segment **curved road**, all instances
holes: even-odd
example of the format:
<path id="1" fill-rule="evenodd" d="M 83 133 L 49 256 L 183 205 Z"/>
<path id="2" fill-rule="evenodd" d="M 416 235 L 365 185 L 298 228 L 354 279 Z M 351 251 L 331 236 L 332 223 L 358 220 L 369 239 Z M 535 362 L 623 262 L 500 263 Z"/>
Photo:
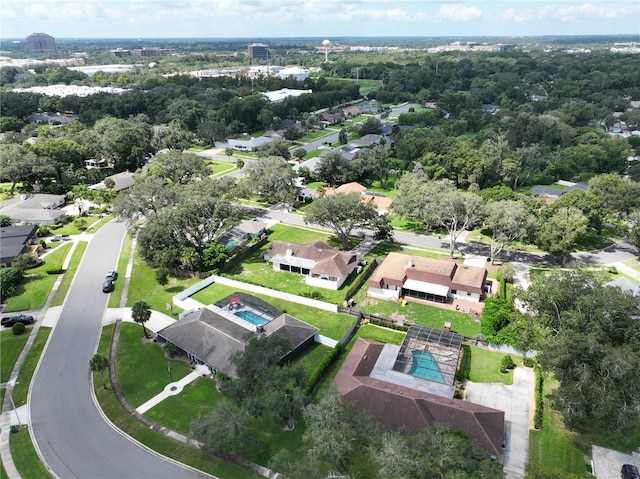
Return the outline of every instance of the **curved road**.
<path id="1" fill-rule="evenodd" d="M 29 399 L 31 433 L 41 457 L 57 477 L 66 479 L 73 478 L 119 479 L 128 478 L 187 479 L 211 477 L 163 458 L 131 441 L 106 423 L 92 398 L 88 361 L 94 353 L 101 329 L 101 320 L 109 297 L 100 290 L 106 271 L 115 267 L 126 228 L 125 224 L 112 221 L 100 229 L 92 239 L 87 248 L 64 304 L 60 318 L 51 335 L 32 382 Z"/>

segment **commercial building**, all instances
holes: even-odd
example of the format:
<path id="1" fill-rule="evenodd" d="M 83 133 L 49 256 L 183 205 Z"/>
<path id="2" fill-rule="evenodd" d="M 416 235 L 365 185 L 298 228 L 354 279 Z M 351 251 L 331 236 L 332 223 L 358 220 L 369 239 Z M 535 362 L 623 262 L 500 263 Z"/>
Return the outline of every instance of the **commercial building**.
<path id="1" fill-rule="evenodd" d="M 57 48 L 55 38 L 47 34 L 43 33 L 33 33 L 27 37 L 27 48 L 30 53 L 42 54 L 57 54 Z"/>
<path id="2" fill-rule="evenodd" d="M 263 59 L 267 60 L 270 58 L 269 49 L 268 45 L 260 43 L 254 43 L 248 45 L 248 57 L 252 59 Z"/>

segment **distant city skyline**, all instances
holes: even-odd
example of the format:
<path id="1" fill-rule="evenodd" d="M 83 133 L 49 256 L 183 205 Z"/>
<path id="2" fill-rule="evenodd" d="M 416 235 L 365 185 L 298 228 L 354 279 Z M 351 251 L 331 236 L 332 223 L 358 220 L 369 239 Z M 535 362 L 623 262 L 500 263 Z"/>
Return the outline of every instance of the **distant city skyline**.
<path id="1" fill-rule="evenodd" d="M 460 0 L 456 2 L 444 0 L 14 0 L 0 0 L 0 34 L 2 39 L 24 39 L 32 33 L 43 32 L 58 38 L 240 38 L 319 37 L 379 37 L 490 36 L 595 35 L 640 34 L 640 1 L 633 0 Z"/>

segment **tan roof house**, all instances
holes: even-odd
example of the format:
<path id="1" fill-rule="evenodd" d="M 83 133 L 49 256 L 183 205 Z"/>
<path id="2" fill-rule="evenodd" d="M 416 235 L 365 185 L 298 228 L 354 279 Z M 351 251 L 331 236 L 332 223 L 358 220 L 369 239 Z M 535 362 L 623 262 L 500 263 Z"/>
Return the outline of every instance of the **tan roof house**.
<path id="1" fill-rule="evenodd" d="M 283 241 L 274 241 L 263 254 L 264 259 L 270 261 L 273 265 L 274 270 L 304 275 L 306 284 L 322 288 L 338 290 L 353 271 L 358 268 L 360 256 L 355 253 L 342 251 L 332 247 L 322 240 L 301 244 L 288 243 Z"/>
<path id="2" fill-rule="evenodd" d="M 464 265 L 449 259 L 434 259 L 391 252 L 373 274 L 368 283 L 368 295 L 385 299 L 398 300 L 401 296 L 445 303 L 450 299 L 454 299 L 478 302 L 483 298 L 487 274 L 486 268 Z"/>
<path id="3" fill-rule="evenodd" d="M 356 182 L 350 182 L 334 188 L 328 187 L 325 191 L 325 195 L 330 195 L 340 193 L 346 194 L 355 192 L 361 194 L 364 201 L 371 201 L 375 204 L 379 214 L 387 213 L 390 210 L 392 199 L 385 196 L 379 193 L 366 192 L 366 187 Z"/>

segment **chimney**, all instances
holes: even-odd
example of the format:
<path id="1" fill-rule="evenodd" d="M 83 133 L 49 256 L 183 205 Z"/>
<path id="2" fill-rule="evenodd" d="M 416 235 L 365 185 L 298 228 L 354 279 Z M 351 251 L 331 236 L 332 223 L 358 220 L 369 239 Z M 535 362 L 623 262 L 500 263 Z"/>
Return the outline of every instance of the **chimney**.
<path id="1" fill-rule="evenodd" d="M 413 266 L 413 261 L 411 260 L 409 260 L 407 264 L 408 268 L 412 268 Z"/>
<path id="2" fill-rule="evenodd" d="M 286 249 L 286 256 L 293 256 L 293 250 L 291 249 Z"/>

